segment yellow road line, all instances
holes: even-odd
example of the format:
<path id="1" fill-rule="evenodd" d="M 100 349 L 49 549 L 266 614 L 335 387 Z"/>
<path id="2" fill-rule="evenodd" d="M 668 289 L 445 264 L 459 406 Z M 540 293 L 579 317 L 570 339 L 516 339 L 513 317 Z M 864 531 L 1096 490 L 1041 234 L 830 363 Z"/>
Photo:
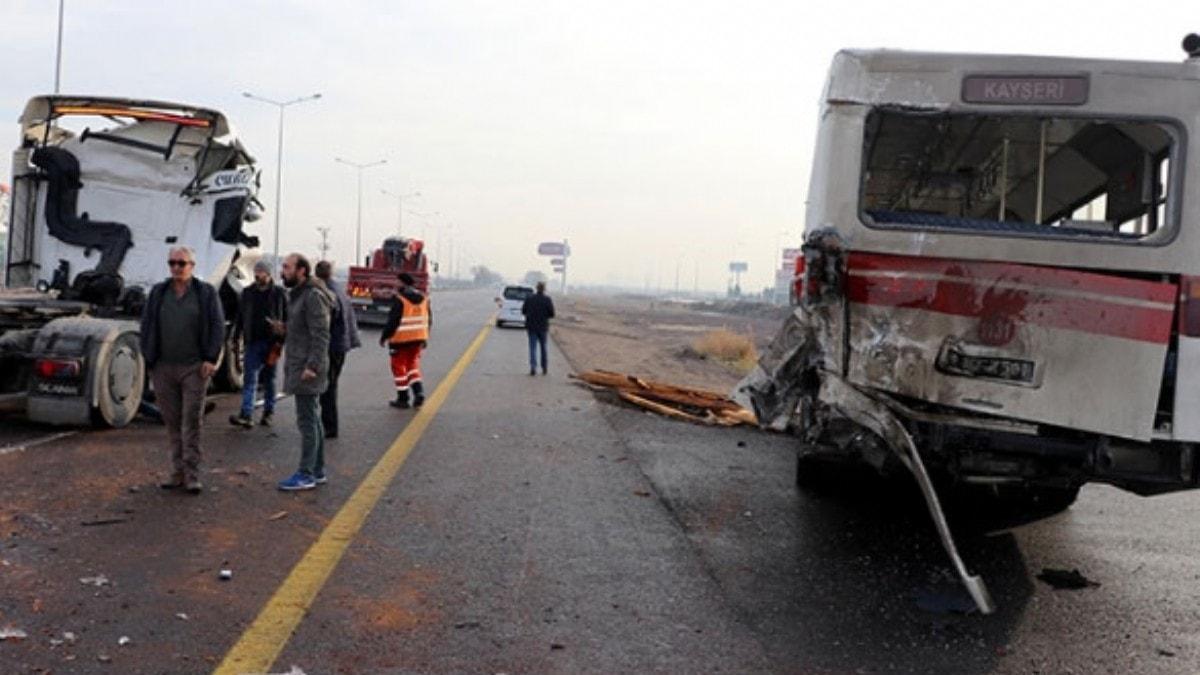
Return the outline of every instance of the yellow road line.
<path id="1" fill-rule="evenodd" d="M 415 415 L 304 555 L 214 672 L 218 675 L 267 672 L 284 648 L 348 547 L 430 423 L 480 349 L 492 326 L 490 319 L 465 351 L 420 411 Z"/>

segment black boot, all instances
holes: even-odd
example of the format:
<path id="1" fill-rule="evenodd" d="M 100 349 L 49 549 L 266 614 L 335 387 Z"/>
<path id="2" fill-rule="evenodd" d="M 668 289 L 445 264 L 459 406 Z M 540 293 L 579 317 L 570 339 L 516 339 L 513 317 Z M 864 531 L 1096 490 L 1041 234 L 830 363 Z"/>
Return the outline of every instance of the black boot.
<path id="1" fill-rule="evenodd" d="M 389 402 L 389 405 L 396 408 L 406 409 L 410 407 L 408 391 L 406 390 L 397 391 L 397 395 L 395 400 Z"/>
<path id="2" fill-rule="evenodd" d="M 423 391 L 423 383 L 419 381 L 413 383 L 411 386 L 414 396 L 413 407 L 417 408 L 421 408 L 425 401 L 425 397 Z"/>

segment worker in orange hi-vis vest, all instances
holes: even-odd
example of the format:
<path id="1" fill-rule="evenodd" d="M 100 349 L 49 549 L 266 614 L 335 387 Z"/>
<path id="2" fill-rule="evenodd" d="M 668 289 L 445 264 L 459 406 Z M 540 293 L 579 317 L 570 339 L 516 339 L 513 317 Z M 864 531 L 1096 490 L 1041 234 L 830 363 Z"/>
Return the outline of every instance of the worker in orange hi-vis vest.
<path id="1" fill-rule="evenodd" d="M 425 400 L 422 376 L 420 370 L 420 358 L 422 350 L 427 346 L 432 320 L 429 301 L 414 285 L 414 278 L 409 273 L 399 273 L 399 284 L 394 301 L 380 339 L 380 345 L 388 345 L 397 396 L 389 405 L 398 408 L 421 407 Z M 412 400 L 410 405 L 410 390 L 412 394 Z"/>

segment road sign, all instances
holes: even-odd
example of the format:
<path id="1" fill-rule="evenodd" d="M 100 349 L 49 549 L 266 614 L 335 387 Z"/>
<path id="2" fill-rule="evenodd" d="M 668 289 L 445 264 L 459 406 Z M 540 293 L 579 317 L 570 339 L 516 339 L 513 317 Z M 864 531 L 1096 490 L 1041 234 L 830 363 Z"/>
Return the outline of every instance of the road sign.
<path id="1" fill-rule="evenodd" d="M 562 242 L 543 242 L 539 244 L 537 251 L 539 255 L 561 257 L 567 254 L 566 245 Z"/>
<path id="2" fill-rule="evenodd" d="M 790 269 L 794 268 L 796 259 L 803 256 L 802 249 L 797 247 L 798 248 L 786 248 L 782 249 L 782 267 L 786 269 Z"/>
<path id="3" fill-rule="evenodd" d="M 563 258 L 552 258 L 550 261 L 551 265 L 558 267 L 562 266 L 566 263 Z"/>
<path id="4" fill-rule="evenodd" d="M 748 263 L 735 261 L 736 262 L 730 262 L 729 267 L 729 271 L 732 273 L 744 273 L 748 271 Z"/>

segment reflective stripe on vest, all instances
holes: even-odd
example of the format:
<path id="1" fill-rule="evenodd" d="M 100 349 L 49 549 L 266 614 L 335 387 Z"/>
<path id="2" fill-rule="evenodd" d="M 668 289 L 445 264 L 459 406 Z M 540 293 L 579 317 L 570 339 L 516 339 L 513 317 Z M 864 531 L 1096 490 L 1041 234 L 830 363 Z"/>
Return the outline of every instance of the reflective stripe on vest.
<path id="1" fill-rule="evenodd" d="M 400 294 L 398 298 L 402 305 L 402 313 L 399 325 L 388 341 L 392 344 L 401 344 L 405 343 L 427 341 L 429 336 L 428 298 L 423 299 L 420 303 L 413 303 Z"/>

